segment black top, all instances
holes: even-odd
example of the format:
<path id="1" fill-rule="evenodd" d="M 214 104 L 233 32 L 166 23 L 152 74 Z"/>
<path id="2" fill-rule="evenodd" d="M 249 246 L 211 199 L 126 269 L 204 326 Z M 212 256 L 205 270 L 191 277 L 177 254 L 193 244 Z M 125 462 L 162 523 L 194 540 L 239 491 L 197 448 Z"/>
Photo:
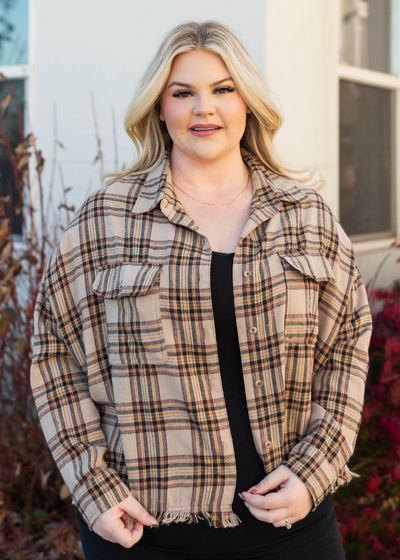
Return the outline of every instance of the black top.
<path id="1" fill-rule="evenodd" d="M 266 475 L 263 464 L 254 445 L 248 414 L 245 393 L 234 306 L 232 272 L 234 254 L 213 252 L 211 268 L 211 288 L 220 368 L 224 393 L 235 453 L 237 469 L 237 485 L 232 508 L 242 521 L 238 526 L 227 528 L 210 528 L 204 520 L 197 523 L 173 523 L 150 529 L 145 526 L 143 536 L 140 542 L 166 551 L 189 552 L 193 559 L 195 554 L 201 558 L 248 558 L 250 554 L 279 552 L 288 547 L 290 542 L 294 548 L 315 540 L 327 532 L 334 517 L 331 495 L 327 497 L 314 512 L 310 512 L 305 519 L 293 524 L 292 529 L 276 528 L 271 524 L 256 519 L 245 506 L 237 492 L 247 491 L 252 485 L 256 484 Z"/>

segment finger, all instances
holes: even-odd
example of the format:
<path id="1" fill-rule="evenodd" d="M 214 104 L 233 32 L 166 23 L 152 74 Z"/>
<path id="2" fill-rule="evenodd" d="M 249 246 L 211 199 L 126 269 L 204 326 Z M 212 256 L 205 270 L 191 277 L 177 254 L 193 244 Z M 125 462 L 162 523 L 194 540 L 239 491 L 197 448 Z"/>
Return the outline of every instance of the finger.
<path id="1" fill-rule="evenodd" d="M 117 519 L 116 519 L 109 531 L 110 538 L 115 542 L 117 542 L 126 548 L 130 548 L 140 540 L 143 534 L 144 525 L 125 512 Z"/>
<path id="2" fill-rule="evenodd" d="M 129 527 L 115 527 L 112 536 L 116 539 L 119 544 L 126 548 L 130 548 L 140 540 L 143 534 L 143 524 L 137 522 Z"/>
<path id="3" fill-rule="evenodd" d="M 260 494 L 260 493 L 264 494 L 276 488 L 288 479 L 291 473 L 290 469 L 282 465 L 270 473 L 255 486 L 249 489 L 252 493 Z"/>
<path id="4" fill-rule="evenodd" d="M 249 503 L 247 506 L 251 514 L 258 519 L 265 522 L 273 524 L 281 522 L 286 517 L 291 514 L 286 508 L 282 508 L 274 510 L 267 510 L 255 507 Z"/>
<path id="5" fill-rule="evenodd" d="M 286 526 L 286 522 L 284 518 L 283 520 L 273 523 L 272 523 L 275 527 L 279 528 L 284 527 Z"/>
<path id="6" fill-rule="evenodd" d="M 122 503 L 121 502 L 120 508 L 125 512 L 135 519 L 140 523 L 147 526 L 158 525 L 157 519 L 150 515 L 147 511 L 136 499 L 131 496 Z"/>
<path id="7" fill-rule="evenodd" d="M 283 490 L 278 491 L 280 492 L 271 492 L 264 495 L 255 494 L 248 492 L 242 492 L 241 495 L 245 501 L 257 507 L 265 509 L 270 509 L 287 508 L 289 501 L 289 497 L 287 491 Z"/>

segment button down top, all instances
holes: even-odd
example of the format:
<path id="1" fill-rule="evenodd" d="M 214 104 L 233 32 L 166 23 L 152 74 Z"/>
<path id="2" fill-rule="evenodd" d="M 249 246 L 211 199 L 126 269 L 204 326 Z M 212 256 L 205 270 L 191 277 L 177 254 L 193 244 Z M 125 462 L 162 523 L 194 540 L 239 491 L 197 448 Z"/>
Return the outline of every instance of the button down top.
<path id="1" fill-rule="evenodd" d="M 93 194 L 81 208 L 53 252 L 44 275 L 35 310 L 35 335 L 31 379 L 32 390 L 45 437 L 75 503 L 90 528 L 99 515 L 131 494 L 161 523 L 197 520 L 201 515 L 212 527 L 233 527 L 240 522 L 232 507 L 236 476 L 234 454 L 221 455 L 222 449 L 233 450 L 220 375 L 211 300 L 210 279 L 211 249 L 209 242 L 175 196 L 171 186 L 170 157 L 168 150 L 160 166 L 150 173 L 125 178 Z M 360 424 L 372 322 L 364 285 L 355 262 L 351 242 L 320 195 L 312 189 L 274 174 L 242 148 L 243 161 L 249 166 L 255 190 L 248 219 L 233 260 L 233 282 L 236 316 L 247 404 L 255 445 L 268 473 L 283 463 L 298 475 L 310 490 L 315 506 L 338 487 L 339 476 L 348 482 L 352 476 L 347 466 Z M 263 378 L 264 390 L 259 392 L 253 378 Z M 242 273 L 251 266 L 252 282 Z M 264 440 L 273 443 L 267 455 Z M 257 336 L 249 332 L 254 326 Z"/>

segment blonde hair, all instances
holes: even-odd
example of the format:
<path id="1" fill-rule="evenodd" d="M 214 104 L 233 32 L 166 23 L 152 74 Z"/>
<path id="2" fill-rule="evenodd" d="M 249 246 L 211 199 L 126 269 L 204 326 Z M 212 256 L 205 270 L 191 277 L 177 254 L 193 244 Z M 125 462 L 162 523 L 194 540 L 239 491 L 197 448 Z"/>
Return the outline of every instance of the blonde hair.
<path id="1" fill-rule="evenodd" d="M 138 159 L 134 165 L 120 173 L 106 174 L 103 178 L 114 177 L 106 182 L 108 186 L 128 175 L 140 175 L 150 172 L 160 165 L 164 158 L 166 150 L 172 148 L 172 141 L 164 122 L 159 120 L 161 98 L 169 76 L 174 59 L 180 54 L 196 50 L 204 50 L 218 55 L 225 64 L 241 96 L 251 111 L 247 116 L 247 122 L 240 146 L 262 162 L 270 171 L 292 180 L 291 174 L 300 172 L 288 168 L 279 163 L 273 145 L 273 138 L 281 127 L 283 120 L 281 115 L 271 100 L 268 86 L 244 47 L 234 34 L 224 25 L 215 21 L 209 20 L 201 23 L 191 22 L 178 25 L 166 36 L 140 82 L 134 97 L 127 111 L 124 122 L 125 129 L 135 145 L 138 153 Z M 295 179 L 303 183 L 309 182 L 316 172 L 315 168 L 305 177 Z M 308 186 L 324 185 L 324 181 L 319 180 Z"/>

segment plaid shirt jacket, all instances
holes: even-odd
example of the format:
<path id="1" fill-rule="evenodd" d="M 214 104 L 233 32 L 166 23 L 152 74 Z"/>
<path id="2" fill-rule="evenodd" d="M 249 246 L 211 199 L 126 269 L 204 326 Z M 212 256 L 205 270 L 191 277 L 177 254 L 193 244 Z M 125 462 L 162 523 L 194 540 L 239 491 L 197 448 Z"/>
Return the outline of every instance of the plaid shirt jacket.
<path id="1" fill-rule="evenodd" d="M 171 186 L 170 151 L 156 171 L 121 180 L 96 192 L 84 203 L 53 252 L 46 269 L 35 308 L 35 334 L 31 384 L 38 414 L 49 448 L 76 504 L 90 529 L 99 515 L 132 494 L 161 523 L 205 520 L 213 527 L 232 527 L 241 522 L 232 509 L 236 480 L 235 458 L 219 367 L 210 288 L 210 267 L 212 252 L 209 241 L 177 200 Z M 268 474 L 283 463 L 301 478 L 311 492 L 315 508 L 325 496 L 353 478 L 346 464 L 352 455 L 361 419 L 372 322 L 365 288 L 354 258 L 353 246 L 322 197 L 313 189 L 271 173 L 261 162 L 242 148 L 242 158 L 250 169 L 255 190 L 250 213 L 233 260 L 234 301 L 248 412 L 254 444 Z"/>

